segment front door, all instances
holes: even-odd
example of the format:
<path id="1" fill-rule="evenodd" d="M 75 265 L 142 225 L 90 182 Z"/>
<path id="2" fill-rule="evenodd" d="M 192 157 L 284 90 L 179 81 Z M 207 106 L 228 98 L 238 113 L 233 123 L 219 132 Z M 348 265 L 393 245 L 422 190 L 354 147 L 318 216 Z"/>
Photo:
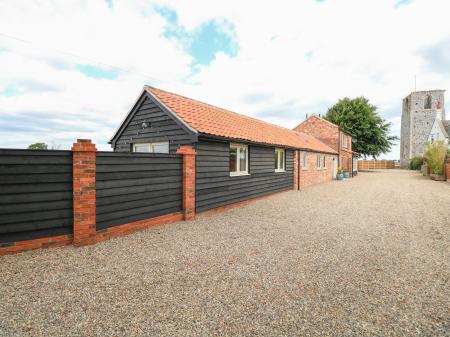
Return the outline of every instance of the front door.
<path id="1" fill-rule="evenodd" d="M 337 179 L 336 178 L 338 167 L 338 161 L 336 157 L 333 157 L 333 179 Z"/>

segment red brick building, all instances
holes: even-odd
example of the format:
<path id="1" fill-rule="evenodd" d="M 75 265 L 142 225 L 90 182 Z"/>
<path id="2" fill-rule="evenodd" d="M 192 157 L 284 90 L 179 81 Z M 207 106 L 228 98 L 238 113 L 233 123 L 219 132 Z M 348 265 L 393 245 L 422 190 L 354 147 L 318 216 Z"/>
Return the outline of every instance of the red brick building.
<path id="1" fill-rule="evenodd" d="M 352 175 L 353 171 L 353 157 L 354 153 L 352 150 L 352 137 L 338 126 L 316 115 L 312 115 L 293 129 L 296 131 L 301 132 L 311 135 L 320 140 L 339 153 L 339 157 L 338 166 L 343 169 L 347 169 Z"/>

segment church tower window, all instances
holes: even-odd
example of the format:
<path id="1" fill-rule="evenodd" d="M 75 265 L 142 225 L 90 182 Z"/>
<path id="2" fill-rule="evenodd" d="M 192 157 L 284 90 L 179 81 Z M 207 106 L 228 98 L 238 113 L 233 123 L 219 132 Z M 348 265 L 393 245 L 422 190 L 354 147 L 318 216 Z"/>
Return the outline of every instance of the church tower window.
<path id="1" fill-rule="evenodd" d="M 432 99 L 431 100 L 431 95 L 427 95 L 425 100 L 424 109 L 431 109 Z"/>

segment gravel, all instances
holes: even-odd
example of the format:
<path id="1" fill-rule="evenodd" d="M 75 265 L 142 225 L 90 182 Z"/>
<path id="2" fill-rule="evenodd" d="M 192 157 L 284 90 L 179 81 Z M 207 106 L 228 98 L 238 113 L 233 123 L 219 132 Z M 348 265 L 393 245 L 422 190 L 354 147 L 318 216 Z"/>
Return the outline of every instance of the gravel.
<path id="1" fill-rule="evenodd" d="M 450 248 L 450 184 L 428 180 L 416 173 L 404 171 L 378 171 L 360 174 L 357 178 L 341 182 L 332 182 L 312 187 L 301 192 L 286 192 L 231 210 L 191 222 L 179 222 L 90 246 L 79 248 L 69 247 L 34 251 L 0 258 L 0 336 L 298 336 L 450 336 Z"/>

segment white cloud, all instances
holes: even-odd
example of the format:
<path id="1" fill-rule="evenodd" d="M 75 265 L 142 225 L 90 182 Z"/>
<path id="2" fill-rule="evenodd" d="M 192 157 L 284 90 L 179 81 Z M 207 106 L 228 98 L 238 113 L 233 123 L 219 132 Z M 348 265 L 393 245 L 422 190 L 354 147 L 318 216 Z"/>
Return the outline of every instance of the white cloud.
<path id="1" fill-rule="evenodd" d="M 66 1 L 62 4 L 53 2 L 6 1 L 0 4 L 0 32 L 35 42 L 27 44 L 0 36 L 0 92 L 9 85 L 30 83 L 50 90 L 34 91 L 23 85 L 25 93 L 15 96 L 0 96 L 0 114 L 13 118 L 27 112 L 31 118 L 41 112 L 49 113 L 56 124 L 44 132 L 28 132 L 18 137 L 17 132 L 0 126 L 0 146 L 23 146 L 40 139 L 67 144 L 76 137 L 93 138 L 104 149 L 108 140 L 147 80 L 156 85 L 242 113 L 255 116 L 292 128 L 309 112 L 325 113 L 327 107 L 343 96 L 366 96 L 379 108 L 379 113 L 393 123 L 393 133 L 399 134 L 401 99 L 413 89 L 413 76 L 418 75 L 418 89 L 450 88 L 449 73 L 435 71 L 428 63 L 426 49 L 439 50 L 439 44 L 450 36 L 446 10 L 448 6 L 445 0 L 417 0 L 397 8 L 394 1 L 329 0 L 323 1 L 207 1 L 161 0 L 157 2 L 176 11 L 179 24 L 192 31 L 212 19 L 223 20 L 233 25 L 239 51 L 234 58 L 218 51 L 215 60 L 195 74 L 191 74 L 192 58 L 175 39 L 166 39 L 163 34 L 169 22 L 154 10 L 151 1 L 116 1 L 110 9 L 104 1 Z M 117 80 L 88 78 L 74 68 L 77 63 L 96 65 L 96 60 L 148 76 L 119 71 Z M 57 131 L 63 122 L 73 127 L 73 131 Z M 55 49 L 88 57 L 82 59 L 59 53 Z M 399 157 L 397 147 L 390 156 Z M 2 46 L 13 52 L 2 52 Z"/>

